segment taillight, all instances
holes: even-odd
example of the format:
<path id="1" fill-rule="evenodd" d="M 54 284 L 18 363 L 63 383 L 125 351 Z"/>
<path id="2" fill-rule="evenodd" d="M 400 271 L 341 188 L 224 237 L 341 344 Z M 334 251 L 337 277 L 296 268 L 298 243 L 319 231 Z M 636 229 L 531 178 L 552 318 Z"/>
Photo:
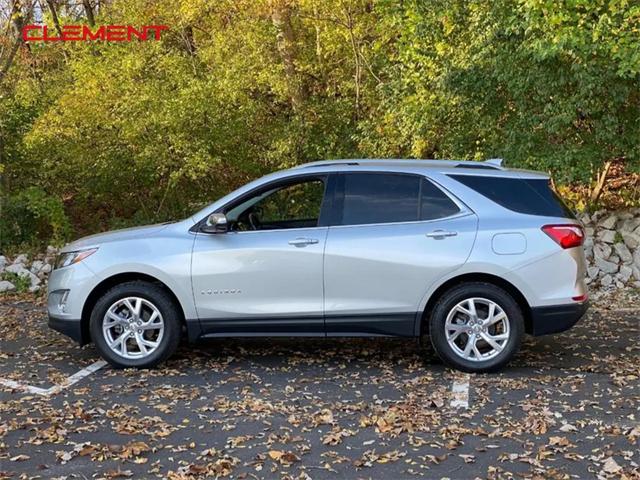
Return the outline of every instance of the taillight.
<path id="1" fill-rule="evenodd" d="M 582 246 L 585 237 L 584 232 L 581 226 L 573 224 L 565 224 L 563 225 L 546 225 L 542 227 L 542 231 L 545 233 L 564 249 Z"/>

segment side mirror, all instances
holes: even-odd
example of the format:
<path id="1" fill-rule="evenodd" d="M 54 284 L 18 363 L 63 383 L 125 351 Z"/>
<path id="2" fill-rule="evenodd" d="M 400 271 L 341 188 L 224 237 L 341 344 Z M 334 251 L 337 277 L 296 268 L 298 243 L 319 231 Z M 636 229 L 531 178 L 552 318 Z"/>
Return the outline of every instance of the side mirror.
<path id="1" fill-rule="evenodd" d="M 222 213 L 214 213 L 209 215 L 204 225 L 201 226 L 200 230 L 205 233 L 216 234 L 222 233 L 226 233 L 228 229 L 228 225 L 226 216 Z"/>

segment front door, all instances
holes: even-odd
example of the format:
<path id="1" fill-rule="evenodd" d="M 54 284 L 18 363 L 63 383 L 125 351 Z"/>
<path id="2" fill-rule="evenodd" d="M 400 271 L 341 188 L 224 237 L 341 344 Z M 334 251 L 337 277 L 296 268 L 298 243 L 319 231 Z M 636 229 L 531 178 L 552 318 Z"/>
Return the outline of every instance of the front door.
<path id="1" fill-rule="evenodd" d="M 390 335 L 413 336 L 422 298 L 434 281 L 464 264 L 473 245 L 477 227 L 477 217 L 463 206 L 458 204 L 428 179 L 417 175 L 378 173 L 346 173 L 339 176 L 336 189 L 336 207 L 339 211 L 337 225 L 330 227 L 325 252 L 325 324 L 328 335 Z"/>
<path id="2" fill-rule="evenodd" d="M 323 310 L 323 254 L 328 228 L 319 225 L 327 177 L 308 176 L 265 186 L 223 208 L 230 226 L 227 233 L 213 234 L 197 233 L 192 256 L 192 282 L 196 306 L 204 336 L 297 335 L 324 335 Z"/>

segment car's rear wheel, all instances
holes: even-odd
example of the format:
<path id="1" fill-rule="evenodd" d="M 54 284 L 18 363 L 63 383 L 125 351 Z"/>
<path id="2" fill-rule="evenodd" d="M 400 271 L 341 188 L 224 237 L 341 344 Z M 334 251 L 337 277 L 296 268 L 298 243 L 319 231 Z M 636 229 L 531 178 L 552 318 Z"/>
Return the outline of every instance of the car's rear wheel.
<path id="1" fill-rule="evenodd" d="M 165 289 L 155 284 L 139 281 L 134 281 L 117 285 L 105 293 L 97 302 L 91 314 L 90 329 L 92 339 L 102 357 L 115 367 L 120 368 L 134 367 L 139 368 L 149 368 L 161 363 L 174 353 L 178 346 L 181 334 L 181 323 L 178 309 Z"/>
<path id="2" fill-rule="evenodd" d="M 469 372 L 488 372 L 497 370 L 506 365 L 520 347 L 524 331 L 524 320 L 522 312 L 517 302 L 508 292 L 492 284 L 481 282 L 471 282 L 458 285 L 445 292 L 435 305 L 429 319 L 429 334 L 435 351 L 445 363 L 457 369 Z"/>

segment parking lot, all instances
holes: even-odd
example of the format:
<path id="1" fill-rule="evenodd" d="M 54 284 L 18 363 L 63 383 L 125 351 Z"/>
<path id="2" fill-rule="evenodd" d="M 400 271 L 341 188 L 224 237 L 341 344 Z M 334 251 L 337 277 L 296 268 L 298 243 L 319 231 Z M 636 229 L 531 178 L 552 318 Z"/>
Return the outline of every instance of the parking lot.
<path id="1" fill-rule="evenodd" d="M 256 339 L 218 340 L 182 349 L 166 366 L 152 371 L 117 371 L 103 365 L 92 346 L 82 348 L 47 328 L 44 304 L 32 298 L 6 297 L 0 300 L 0 478 L 114 478 L 167 477 L 175 479 L 204 477 L 320 479 L 327 478 L 533 478 L 544 479 L 587 478 L 640 478 L 640 307 L 636 299 L 614 302 L 612 307 L 596 306 L 575 328 L 561 335 L 527 339 L 520 354 L 506 371 L 492 375 L 464 375 L 445 368 L 430 355 L 422 355 L 413 341 L 386 339 Z"/>

